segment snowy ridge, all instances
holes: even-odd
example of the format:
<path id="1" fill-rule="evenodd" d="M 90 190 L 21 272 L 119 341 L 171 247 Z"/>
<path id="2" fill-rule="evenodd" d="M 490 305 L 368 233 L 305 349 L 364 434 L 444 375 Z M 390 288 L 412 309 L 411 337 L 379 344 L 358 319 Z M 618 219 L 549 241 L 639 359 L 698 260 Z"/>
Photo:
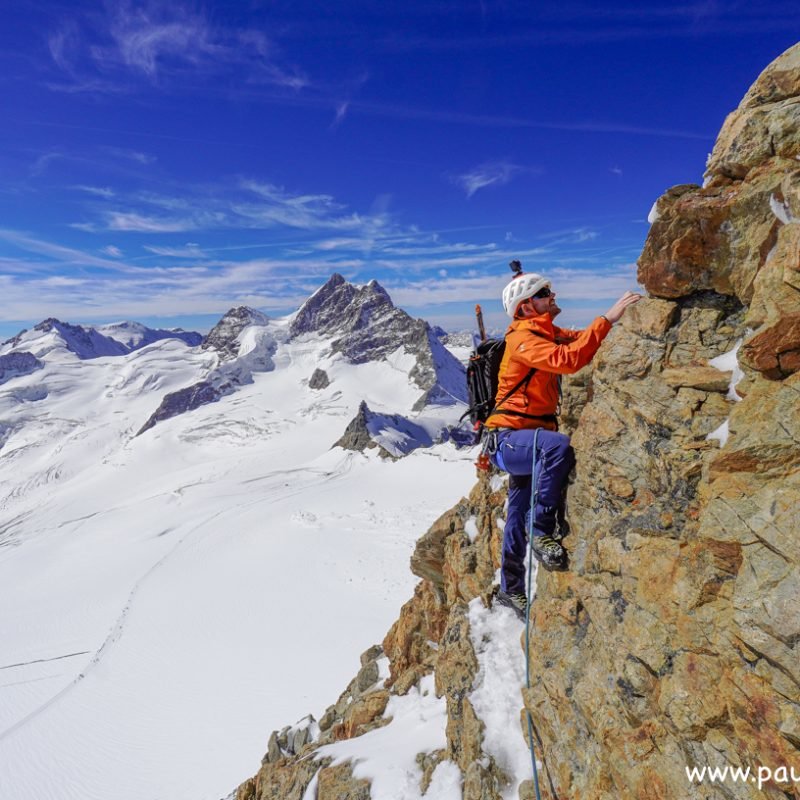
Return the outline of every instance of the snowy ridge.
<path id="1" fill-rule="evenodd" d="M 164 330 L 152 329 L 135 322 L 121 322 L 96 328 L 70 324 L 50 317 L 29 330 L 24 330 L 0 346 L 0 354 L 25 351 L 41 359 L 51 353 L 73 354 L 82 360 L 126 354 L 163 339 L 178 339 L 191 346 L 198 345 L 202 338 L 199 334 L 177 330 Z"/>
<path id="2" fill-rule="evenodd" d="M 154 329 L 133 321 L 123 321 L 94 327 L 97 332 L 122 344 L 130 352 L 163 339 L 170 338 L 180 339 L 190 346 L 198 346 L 203 339 L 201 334 L 194 332 L 188 332 L 181 329 Z"/>
<path id="3" fill-rule="evenodd" d="M 189 386 L 164 396 L 159 406 L 138 431 L 137 436 L 149 430 L 160 422 L 196 409 L 232 393 L 240 386 L 252 383 L 254 373 L 272 370 L 275 366 L 272 358 L 277 346 L 277 340 L 265 317 L 258 315 L 235 327 L 225 326 L 223 335 L 218 335 L 213 346 L 208 344 L 208 337 L 203 343 L 206 348 L 215 350 L 223 348 L 219 358 L 223 360 L 212 368 L 202 380 Z M 211 332 L 218 332 L 220 325 Z"/>

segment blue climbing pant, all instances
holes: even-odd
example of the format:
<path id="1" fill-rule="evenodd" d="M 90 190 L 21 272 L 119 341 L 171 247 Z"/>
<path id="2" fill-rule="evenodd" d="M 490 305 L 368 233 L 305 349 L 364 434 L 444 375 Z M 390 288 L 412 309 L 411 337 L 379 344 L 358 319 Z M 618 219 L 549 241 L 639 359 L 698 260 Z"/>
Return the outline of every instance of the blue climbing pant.
<path id="1" fill-rule="evenodd" d="M 497 451 L 490 456 L 496 466 L 509 473 L 508 508 L 502 548 L 501 589 L 508 594 L 525 594 L 525 559 L 527 547 L 527 534 L 531 510 L 531 488 L 533 456 L 534 428 L 509 431 L 500 431 L 497 435 Z M 555 531 L 557 515 L 562 508 L 564 490 L 568 476 L 576 460 L 568 435 L 539 428 L 537 438 L 536 473 L 532 478 L 537 482 L 538 492 L 533 537 L 551 534 Z"/>

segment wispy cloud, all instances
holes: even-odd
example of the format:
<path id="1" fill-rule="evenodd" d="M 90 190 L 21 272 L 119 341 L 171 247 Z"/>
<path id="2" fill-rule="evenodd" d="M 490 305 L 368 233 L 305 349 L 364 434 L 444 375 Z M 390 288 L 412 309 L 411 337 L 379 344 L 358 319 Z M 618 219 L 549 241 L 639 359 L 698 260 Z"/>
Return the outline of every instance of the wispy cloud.
<path id="1" fill-rule="evenodd" d="M 173 247 L 145 245 L 144 249 L 154 254 L 174 258 L 207 258 L 209 253 L 196 244 L 188 243 L 182 247 Z"/>
<path id="2" fill-rule="evenodd" d="M 45 241 L 18 231 L 7 229 L 0 229 L 0 239 L 24 250 L 40 254 L 54 258 L 65 264 L 74 265 L 83 263 L 103 267 L 117 268 L 117 264 L 87 254 L 75 249 Z"/>
<path id="3" fill-rule="evenodd" d="M 419 307 L 456 302 L 471 303 L 487 298 L 498 299 L 511 274 L 484 275 L 451 277 L 444 281 L 432 276 L 409 282 L 389 281 L 386 286 L 394 300 L 402 305 L 411 305 Z M 567 269 L 560 266 L 543 271 L 551 281 L 557 294 L 572 301 L 592 301 L 600 298 L 615 299 L 628 290 L 637 289 L 636 272 L 628 264 L 601 271 L 594 269 Z"/>
<path id="4" fill-rule="evenodd" d="M 57 160 L 64 158 L 62 153 L 53 151 L 43 154 L 36 158 L 29 170 L 30 177 L 38 177 L 45 173 L 50 165 Z"/>
<path id="5" fill-rule="evenodd" d="M 790 4 L 748 4 L 709 0 L 669 5 L 624 7 L 620 4 L 612 5 L 577 3 L 541 4 L 537 5 L 519 4 L 516 9 L 505 6 L 503 14 L 509 33 L 470 35 L 465 36 L 400 35 L 393 31 L 377 41 L 382 48 L 400 52 L 417 50 L 436 51 L 465 51 L 476 52 L 489 49 L 545 47 L 554 45 L 571 46 L 655 39 L 677 39 L 702 36 L 717 37 L 735 35 L 764 33 L 785 30 L 786 19 L 797 12 Z"/>
<path id="6" fill-rule="evenodd" d="M 594 120 L 578 121 L 538 120 L 529 118 L 456 112 L 446 110 L 418 108 L 391 104 L 353 101 L 350 107 L 362 113 L 400 119 L 412 119 L 489 128 L 534 129 L 580 132 L 589 134 L 598 133 L 617 133 L 633 135 L 706 140 L 713 140 L 715 135 L 667 128 L 653 128 L 629 124 L 624 122 Z M 303 97 L 295 101 L 301 103 L 310 102 Z"/>
<path id="7" fill-rule="evenodd" d="M 100 250 L 107 255 L 111 256 L 115 258 L 122 258 L 123 254 L 121 250 L 117 247 L 112 245 L 108 245 Z"/>
<path id="8" fill-rule="evenodd" d="M 56 65 L 65 72 L 72 72 L 72 55 L 78 47 L 79 35 L 78 28 L 74 21 L 71 20 L 64 23 L 59 30 L 51 34 L 48 38 L 48 45 L 51 56 Z"/>
<path id="9" fill-rule="evenodd" d="M 154 233 L 171 233 L 195 230 L 200 225 L 198 221 L 190 219 L 171 219 L 146 216 L 133 212 L 110 212 L 107 216 L 106 229 L 116 231 Z"/>
<path id="10" fill-rule="evenodd" d="M 268 85 L 295 92 L 309 86 L 309 78 L 296 66 L 279 60 L 276 47 L 261 30 L 227 28 L 211 22 L 205 14 L 188 4 L 133 3 L 127 0 L 108 5 L 106 15 L 87 15 L 70 20 L 48 36 L 48 44 L 52 61 L 67 81 L 49 84 L 50 88 L 66 91 L 105 91 L 134 86 L 136 78 L 150 85 L 179 81 L 197 73 L 216 74 L 239 72 L 243 82 Z"/>
<path id="11" fill-rule="evenodd" d="M 105 146 L 100 148 L 114 157 L 144 165 L 149 165 L 155 163 L 157 159 L 154 155 L 140 151 L 113 146 Z"/>
<path id="12" fill-rule="evenodd" d="M 467 198 L 471 197 L 479 190 L 487 187 L 504 185 L 508 183 L 515 177 L 524 173 L 534 174 L 538 170 L 521 166 L 508 161 L 493 161 L 481 164 L 464 173 L 452 176 L 451 180 L 465 191 Z"/>
<path id="13" fill-rule="evenodd" d="M 109 187 L 100 187 L 81 185 L 74 186 L 74 189 L 99 197 L 109 199 L 115 196 L 115 192 Z"/>
<path id="14" fill-rule="evenodd" d="M 395 232 L 388 213 L 377 209 L 365 214 L 352 211 L 328 194 L 295 193 L 269 182 L 244 179 L 226 185 L 210 187 L 204 186 L 188 187 L 185 196 L 144 191 L 124 195 L 119 193 L 102 205 L 88 204 L 86 213 L 94 218 L 71 223 L 73 228 L 89 232 L 111 231 L 145 233 L 172 233 L 229 229 L 266 229 L 285 228 L 309 232 L 337 232 L 356 235 L 363 246 L 367 240 Z M 327 249 L 335 249 L 342 244 L 332 239 Z"/>
<path id="15" fill-rule="evenodd" d="M 341 102 L 336 105 L 334 119 L 331 125 L 331 129 L 338 127 L 342 123 L 346 116 L 350 105 L 349 100 L 344 102 Z"/>

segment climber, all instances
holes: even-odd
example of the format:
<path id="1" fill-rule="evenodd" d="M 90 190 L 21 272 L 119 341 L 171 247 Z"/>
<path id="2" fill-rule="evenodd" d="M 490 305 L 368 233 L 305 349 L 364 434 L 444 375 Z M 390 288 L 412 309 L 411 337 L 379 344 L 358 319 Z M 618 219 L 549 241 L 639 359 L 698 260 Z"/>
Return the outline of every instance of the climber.
<path id="1" fill-rule="evenodd" d="M 500 367 L 496 406 L 486 421 L 485 442 L 492 461 L 497 467 L 509 473 L 508 508 L 502 547 L 501 585 L 497 597 L 500 602 L 513 608 L 519 615 L 527 609 L 524 562 L 527 543 L 527 523 L 531 510 L 531 479 L 536 480 L 538 491 L 531 548 L 535 557 L 546 569 L 566 569 L 566 553 L 560 543 L 563 531 L 557 530 L 557 517 L 563 514 L 563 492 L 575 459 L 569 437 L 558 432 L 557 412 L 560 400 L 561 375 L 575 373 L 590 362 L 614 324 L 622 317 L 627 307 L 641 300 L 641 295 L 628 291 L 606 312 L 581 331 L 562 329 L 552 323 L 560 311 L 550 281 L 539 274 L 522 272 L 520 261 L 510 262 L 515 276 L 504 289 L 502 299 L 505 311 L 513 320 L 505 335 L 506 347 Z M 532 476 L 534 440 L 536 444 L 536 474 Z"/>

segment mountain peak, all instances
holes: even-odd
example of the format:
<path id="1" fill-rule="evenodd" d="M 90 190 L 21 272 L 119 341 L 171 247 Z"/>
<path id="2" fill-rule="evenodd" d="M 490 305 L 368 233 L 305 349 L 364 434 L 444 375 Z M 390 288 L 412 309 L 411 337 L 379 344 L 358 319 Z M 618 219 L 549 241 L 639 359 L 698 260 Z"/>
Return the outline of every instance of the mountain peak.
<path id="1" fill-rule="evenodd" d="M 264 326 L 268 324 L 269 318 L 258 310 L 243 305 L 232 308 L 226 313 L 202 341 L 201 345 L 202 349 L 212 349 L 218 351 L 222 360 L 229 360 L 238 357 L 240 347 L 239 336 L 244 329 L 252 325 L 259 326 Z"/>
<path id="2" fill-rule="evenodd" d="M 290 325 L 290 338 L 313 333 L 332 337 L 331 347 L 332 353 L 340 353 L 353 364 L 382 360 L 401 347 L 414 356 L 417 362 L 409 376 L 425 393 L 420 399 L 420 407 L 429 403 L 446 404 L 466 399 L 464 369 L 442 346 L 425 321 L 413 318 L 403 310 L 394 305 L 387 291 L 374 279 L 359 287 L 349 283 L 336 273 L 303 304 Z"/>
<path id="3" fill-rule="evenodd" d="M 364 286 L 358 287 L 348 282 L 339 273 L 334 273 L 324 285 L 308 298 L 298 311 L 290 326 L 290 336 L 297 336 L 308 333 L 335 334 L 359 329 L 367 325 L 378 311 L 387 312 L 396 310 L 387 292 L 374 279 Z"/>

